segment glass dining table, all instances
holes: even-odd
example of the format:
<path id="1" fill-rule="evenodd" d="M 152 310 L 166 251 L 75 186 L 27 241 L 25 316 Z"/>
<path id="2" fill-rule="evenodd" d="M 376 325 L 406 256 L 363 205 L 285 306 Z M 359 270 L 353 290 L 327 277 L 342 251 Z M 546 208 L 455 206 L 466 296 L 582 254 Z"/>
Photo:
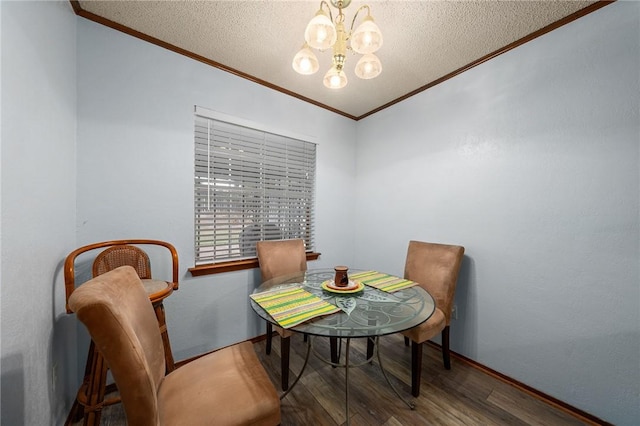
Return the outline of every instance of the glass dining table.
<path id="1" fill-rule="evenodd" d="M 367 285 L 367 277 L 377 275 L 401 279 L 373 271 L 349 270 L 350 283 L 354 288 L 350 290 L 335 289 L 333 285 L 334 269 L 313 269 L 307 271 L 276 277 L 261 284 L 251 295 L 250 302 L 253 309 L 261 318 L 277 326 L 285 325 L 288 330 L 309 336 L 305 361 L 293 384 L 281 396 L 281 400 L 293 389 L 305 370 L 311 352 L 322 360 L 336 367 L 345 368 L 345 402 L 347 425 L 349 421 L 349 368 L 369 363 L 377 355 L 379 366 L 389 386 L 411 409 L 415 408 L 414 403 L 405 399 L 392 384 L 385 371 L 377 342 L 379 337 L 400 332 L 416 326 L 429 319 L 435 309 L 435 302 L 431 295 L 421 287 L 410 282 L 409 286 L 390 290 L 391 286 L 381 286 Z M 302 292 L 316 301 L 313 309 L 329 313 L 319 315 L 288 327 L 283 320 L 277 321 L 273 309 L 269 314 L 263 302 L 269 295 L 289 293 Z M 357 365 L 351 364 L 349 358 L 350 342 L 352 338 L 368 338 L 367 360 Z M 330 338 L 332 343 L 332 355 L 329 361 L 313 349 L 313 338 L 318 336 Z M 336 342 L 345 342 L 344 362 L 339 361 L 341 355 L 336 355 Z M 321 310 L 318 304 L 323 304 Z"/>

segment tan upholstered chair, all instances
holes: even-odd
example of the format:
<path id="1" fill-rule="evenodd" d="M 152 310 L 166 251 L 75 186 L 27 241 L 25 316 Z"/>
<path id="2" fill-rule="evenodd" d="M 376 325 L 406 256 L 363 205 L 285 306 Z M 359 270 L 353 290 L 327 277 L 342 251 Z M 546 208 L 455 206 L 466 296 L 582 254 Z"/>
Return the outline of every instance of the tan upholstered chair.
<path id="1" fill-rule="evenodd" d="M 259 241 L 255 244 L 260 267 L 262 283 L 273 278 L 279 276 L 307 270 L 305 245 L 303 239 L 291 239 L 287 240 L 279 240 Z M 292 332 L 276 326 L 275 328 L 281 339 L 281 382 L 282 390 L 288 390 L 289 372 L 290 346 L 290 339 Z M 267 322 L 266 343 L 266 353 L 270 355 L 272 342 L 273 327 L 271 323 Z"/>
<path id="2" fill-rule="evenodd" d="M 432 316 L 425 322 L 418 326 L 404 332 L 406 344 L 411 338 L 412 378 L 412 393 L 414 397 L 419 397 L 422 363 L 422 344 L 441 332 L 444 367 L 450 370 L 449 332 L 452 309 L 456 286 L 464 252 L 464 247 L 415 241 L 410 241 L 406 259 L 404 277 L 417 283 L 432 295 L 436 303 L 436 309 Z"/>
<path id="3" fill-rule="evenodd" d="M 133 267 L 142 281 L 149 300 L 155 311 L 164 346 L 166 372 L 174 371 L 175 366 L 167 330 L 163 300 L 178 289 L 178 256 L 175 247 L 168 242 L 144 239 L 131 239 L 129 240 L 115 240 L 95 243 L 78 248 L 66 256 L 64 269 L 67 312 L 72 313 L 68 305 L 70 296 L 76 290 L 75 262 L 81 257 L 99 249 L 105 249 L 93 259 L 92 272 L 94 277 L 121 266 L 128 265 Z M 92 340 L 89 348 L 83 381 L 66 421 L 64 425 L 69 425 L 84 417 L 84 424 L 89 426 L 100 424 L 102 407 L 121 402 L 120 398 L 116 396 L 105 399 L 106 395 L 116 390 L 113 384 L 107 385 L 107 366 Z M 167 250 L 172 267 L 172 281 L 154 280 L 151 275 L 151 264 L 147 253 L 133 244 L 160 247 Z"/>
<path id="4" fill-rule="evenodd" d="M 196 359 L 166 374 L 163 344 L 154 311 L 140 279 L 132 267 L 123 266 L 92 279 L 75 290 L 69 300 L 69 306 L 86 326 L 96 346 L 108 364 L 120 393 L 128 424 L 137 426 L 178 425 L 276 425 L 280 423 L 280 401 L 275 389 L 249 342 L 233 345 Z"/>

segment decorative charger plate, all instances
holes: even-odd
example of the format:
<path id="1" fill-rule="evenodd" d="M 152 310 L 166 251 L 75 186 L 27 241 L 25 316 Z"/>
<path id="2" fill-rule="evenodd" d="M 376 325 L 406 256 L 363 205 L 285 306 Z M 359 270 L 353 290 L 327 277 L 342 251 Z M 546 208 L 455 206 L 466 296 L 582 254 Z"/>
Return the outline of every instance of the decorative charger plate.
<path id="1" fill-rule="evenodd" d="M 334 285 L 334 280 L 327 280 L 322 283 L 321 286 L 322 289 L 329 292 L 339 294 L 348 294 L 360 292 L 364 289 L 364 284 L 360 282 L 349 280 L 349 285 L 345 287 L 339 287 Z"/>

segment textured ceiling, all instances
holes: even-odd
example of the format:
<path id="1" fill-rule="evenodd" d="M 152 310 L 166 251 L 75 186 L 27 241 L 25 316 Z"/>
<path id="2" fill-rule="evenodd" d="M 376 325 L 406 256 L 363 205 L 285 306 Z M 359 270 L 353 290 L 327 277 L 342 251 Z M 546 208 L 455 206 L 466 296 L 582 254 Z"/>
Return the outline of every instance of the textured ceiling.
<path id="1" fill-rule="evenodd" d="M 352 72 L 359 55 L 349 52 L 345 68 L 349 83 L 345 88 L 337 90 L 325 88 L 322 82 L 323 75 L 331 66 L 330 52 L 316 52 L 321 69 L 312 76 L 298 75 L 291 67 L 292 58 L 302 45 L 305 26 L 320 6 L 320 1 L 181 1 L 71 0 L 78 15 L 113 27 L 250 79 L 293 95 L 355 119 L 365 116 L 412 93 L 422 90 L 437 81 L 506 48 L 516 42 L 545 32 L 544 27 L 554 27 L 579 17 L 606 4 L 579 0 L 511 1 L 482 0 L 472 1 L 355 1 L 343 11 L 349 25 L 356 10 L 363 4 L 368 4 L 384 38 L 383 46 L 376 54 L 382 62 L 383 71 L 376 79 L 362 81 Z"/>

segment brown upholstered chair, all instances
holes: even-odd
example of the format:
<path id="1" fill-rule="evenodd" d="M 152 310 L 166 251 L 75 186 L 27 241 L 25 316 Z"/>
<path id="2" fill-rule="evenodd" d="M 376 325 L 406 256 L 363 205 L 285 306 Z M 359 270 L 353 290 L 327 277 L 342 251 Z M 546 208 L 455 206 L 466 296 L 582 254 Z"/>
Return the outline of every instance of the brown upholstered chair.
<path id="1" fill-rule="evenodd" d="M 155 311 L 164 346 L 165 360 L 165 365 L 167 372 L 173 371 L 175 367 L 167 331 L 163 300 L 178 289 L 178 255 L 173 245 L 164 241 L 141 239 L 117 240 L 95 243 L 78 248 L 69 254 L 65 260 L 64 270 L 67 312 L 71 313 L 68 303 L 71 295 L 76 288 L 75 261 L 86 253 L 106 248 L 93 259 L 92 272 L 94 277 L 121 266 L 128 265 L 133 267 L 143 282 L 149 300 Z M 119 396 L 105 399 L 105 395 L 113 392 L 115 388 L 114 384 L 106 385 L 108 368 L 92 340 L 88 352 L 84 378 L 65 424 L 68 425 L 84 417 L 86 425 L 98 425 L 100 421 L 102 407 L 120 402 Z M 151 276 L 151 265 L 147 253 L 133 244 L 162 247 L 167 250 L 171 260 L 172 268 L 172 281 L 154 280 Z"/>
<path id="2" fill-rule="evenodd" d="M 249 342 L 232 345 L 196 359 L 167 374 L 165 370 L 164 348 L 154 311 L 141 281 L 132 267 L 123 266 L 92 279 L 74 291 L 69 300 L 69 306 L 88 330 L 98 349 L 108 364 L 120 393 L 128 424 L 137 426 L 178 425 L 275 425 L 280 424 L 280 401 L 275 389 Z"/>
<path id="3" fill-rule="evenodd" d="M 255 244 L 260 267 L 262 283 L 273 278 L 279 276 L 307 270 L 305 245 L 303 239 L 291 239 L 287 240 L 277 240 L 259 241 Z M 290 338 L 293 333 L 280 327 L 274 327 L 267 321 L 266 344 L 266 353 L 270 355 L 272 342 L 273 327 L 281 337 L 281 386 L 284 391 L 288 390 L 289 372 L 290 346 Z"/>
<path id="4" fill-rule="evenodd" d="M 419 397 L 422 363 L 422 343 L 441 333 L 444 367 L 450 370 L 449 332 L 452 309 L 456 286 L 464 252 L 464 247 L 415 241 L 410 241 L 406 259 L 404 277 L 417 283 L 433 296 L 436 303 L 435 313 L 425 322 L 420 325 L 402 333 L 405 337 L 406 345 L 411 338 L 412 380 L 412 393 L 414 397 Z"/>

